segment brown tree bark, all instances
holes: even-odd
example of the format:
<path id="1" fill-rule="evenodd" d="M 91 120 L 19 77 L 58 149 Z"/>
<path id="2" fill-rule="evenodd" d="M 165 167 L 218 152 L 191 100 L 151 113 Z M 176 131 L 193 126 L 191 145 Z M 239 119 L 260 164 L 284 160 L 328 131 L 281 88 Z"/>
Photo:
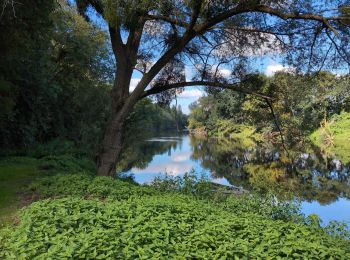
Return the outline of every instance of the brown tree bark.
<path id="1" fill-rule="evenodd" d="M 97 175 L 102 176 L 114 176 L 116 173 L 116 162 L 120 155 L 122 148 L 123 132 L 124 120 L 121 120 L 124 116 L 117 112 L 112 118 L 108 124 L 105 133 L 100 149 L 98 158 L 97 171 Z"/>
<path id="2" fill-rule="evenodd" d="M 117 69 L 112 93 L 111 114 L 105 130 L 104 136 L 100 147 L 97 164 L 97 175 L 102 176 L 114 176 L 116 173 L 116 164 L 121 152 L 123 144 L 123 132 L 126 119 L 127 118 L 138 99 L 131 99 L 129 93 L 129 87 L 132 75 L 133 67 L 127 58 L 124 59 L 120 56 L 118 69 Z"/>

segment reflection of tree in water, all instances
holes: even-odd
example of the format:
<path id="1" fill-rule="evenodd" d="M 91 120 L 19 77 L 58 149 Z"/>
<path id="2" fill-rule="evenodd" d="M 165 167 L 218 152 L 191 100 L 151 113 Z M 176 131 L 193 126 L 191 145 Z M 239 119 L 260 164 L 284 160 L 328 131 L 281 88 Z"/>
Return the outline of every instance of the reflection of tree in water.
<path id="1" fill-rule="evenodd" d="M 326 204 L 334 201 L 339 197 L 343 197 L 350 198 L 350 181 L 349 164 L 345 165 L 338 160 L 328 157 L 321 153 L 320 149 L 308 145 L 304 147 L 299 147 L 289 151 L 288 157 L 275 146 L 263 145 L 255 145 L 248 147 L 244 145 L 244 142 L 221 139 L 200 139 L 191 137 L 191 144 L 193 148 L 193 153 L 192 158 L 200 161 L 203 167 L 210 170 L 214 178 L 226 178 L 232 185 L 241 186 L 249 190 L 254 189 L 260 192 L 266 192 L 271 190 L 276 193 L 285 196 L 295 196 L 308 201 L 316 200 L 323 204 Z"/>
<path id="2" fill-rule="evenodd" d="M 154 140 L 150 139 L 150 136 L 140 136 L 139 136 L 130 141 L 123 151 L 122 157 L 117 166 L 118 171 L 125 172 L 131 170 L 131 168 L 136 167 L 140 169 L 145 169 L 152 160 L 155 155 L 160 154 L 167 153 L 171 156 L 172 151 L 176 149 L 177 147 L 182 145 L 182 139 L 177 139 L 167 138 L 163 140 Z"/>

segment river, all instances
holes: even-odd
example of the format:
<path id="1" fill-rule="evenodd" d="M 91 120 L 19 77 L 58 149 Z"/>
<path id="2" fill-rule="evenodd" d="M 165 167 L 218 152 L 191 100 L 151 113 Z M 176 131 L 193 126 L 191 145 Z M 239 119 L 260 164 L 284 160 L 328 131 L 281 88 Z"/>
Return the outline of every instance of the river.
<path id="1" fill-rule="evenodd" d="M 261 193 L 272 192 L 281 198 L 301 201 L 301 210 L 305 215 L 318 214 L 325 225 L 334 220 L 345 222 L 350 228 L 350 162 L 344 163 L 338 158 L 322 153 L 319 148 L 308 145 L 295 151 L 290 150 L 288 154 L 274 144 L 256 144 L 251 142 L 228 139 L 214 139 L 198 138 L 188 135 L 163 135 L 139 141 L 128 153 L 128 162 L 123 165 L 126 173 L 133 174 L 136 181 L 141 184 L 149 183 L 157 176 L 167 174 L 173 176 L 182 176 L 187 172 L 194 171 L 197 175 L 206 176 L 213 182 L 225 185 L 232 185 L 250 191 L 254 190 Z"/>

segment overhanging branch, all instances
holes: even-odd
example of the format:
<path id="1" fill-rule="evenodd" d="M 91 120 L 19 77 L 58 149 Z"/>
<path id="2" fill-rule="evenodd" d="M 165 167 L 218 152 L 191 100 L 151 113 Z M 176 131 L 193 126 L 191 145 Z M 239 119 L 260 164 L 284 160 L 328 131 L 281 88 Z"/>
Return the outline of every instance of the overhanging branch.
<path id="1" fill-rule="evenodd" d="M 150 15 L 146 15 L 145 18 L 147 20 L 158 20 L 162 21 L 178 26 L 186 28 L 190 25 L 189 24 L 181 20 L 176 19 L 169 16 L 158 15 L 154 15 L 148 14 Z"/>
<path id="2" fill-rule="evenodd" d="M 190 82 L 182 82 L 170 84 L 152 88 L 144 92 L 141 98 L 160 93 L 164 91 L 176 88 L 188 87 L 193 86 L 204 86 L 220 88 L 224 89 L 228 89 L 241 93 L 252 95 L 266 100 L 274 100 L 274 98 L 265 95 L 260 93 L 249 90 L 240 86 L 241 82 L 238 82 L 233 84 L 217 82 L 205 81 L 192 81 Z"/>

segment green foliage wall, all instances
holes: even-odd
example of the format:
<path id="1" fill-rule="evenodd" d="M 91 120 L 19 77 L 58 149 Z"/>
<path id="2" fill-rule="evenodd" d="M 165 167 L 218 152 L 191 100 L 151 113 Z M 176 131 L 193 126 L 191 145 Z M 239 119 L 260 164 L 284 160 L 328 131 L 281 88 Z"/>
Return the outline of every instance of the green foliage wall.
<path id="1" fill-rule="evenodd" d="M 110 58 L 106 34 L 96 27 L 87 23 L 72 9 L 64 4 L 58 5 L 56 1 L 27 1 L 19 4 L 15 2 L 13 10 L 10 3 L 5 9 L 0 21 L 0 56 L 0 146 L 9 148 L 27 146 L 40 142 L 44 142 L 52 138 L 66 138 L 82 143 L 96 142 L 99 138 L 101 129 L 108 113 L 108 107 L 110 86 L 109 82 L 112 78 L 113 64 Z"/>
<path id="2" fill-rule="evenodd" d="M 273 132 L 278 130 L 275 120 L 277 121 L 287 140 L 291 142 L 302 139 L 314 130 L 319 127 L 322 120 L 330 118 L 334 114 L 338 114 L 343 110 L 348 111 L 350 108 L 349 104 L 350 100 L 350 80 L 348 76 L 338 76 L 329 72 L 321 72 L 317 74 L 306 75 L 281 72 L 271 77 L 267 77 L 263 75 L 250 75 L 243 81 L 242 86 L 250 90 L 269 96 L 273 98 L 271 102 L 274 110 L 275 118 L 273 116 L 270 108 L 266 100 L 250 95 L 246 95 L 227 90 L 212 92 L 208 93 L 208 96 L 202 98 L 196 103 L 192 105 L 191 114 L 189 118 L 189 127 L 193 129 L 200 128 L 205 128 L 209 135 L 229 136 L 236 131 L 237 125 L 246 125 L 255 127 L 257 132 Z M 222 128 L 223 123 L 227 126 Z"/>

